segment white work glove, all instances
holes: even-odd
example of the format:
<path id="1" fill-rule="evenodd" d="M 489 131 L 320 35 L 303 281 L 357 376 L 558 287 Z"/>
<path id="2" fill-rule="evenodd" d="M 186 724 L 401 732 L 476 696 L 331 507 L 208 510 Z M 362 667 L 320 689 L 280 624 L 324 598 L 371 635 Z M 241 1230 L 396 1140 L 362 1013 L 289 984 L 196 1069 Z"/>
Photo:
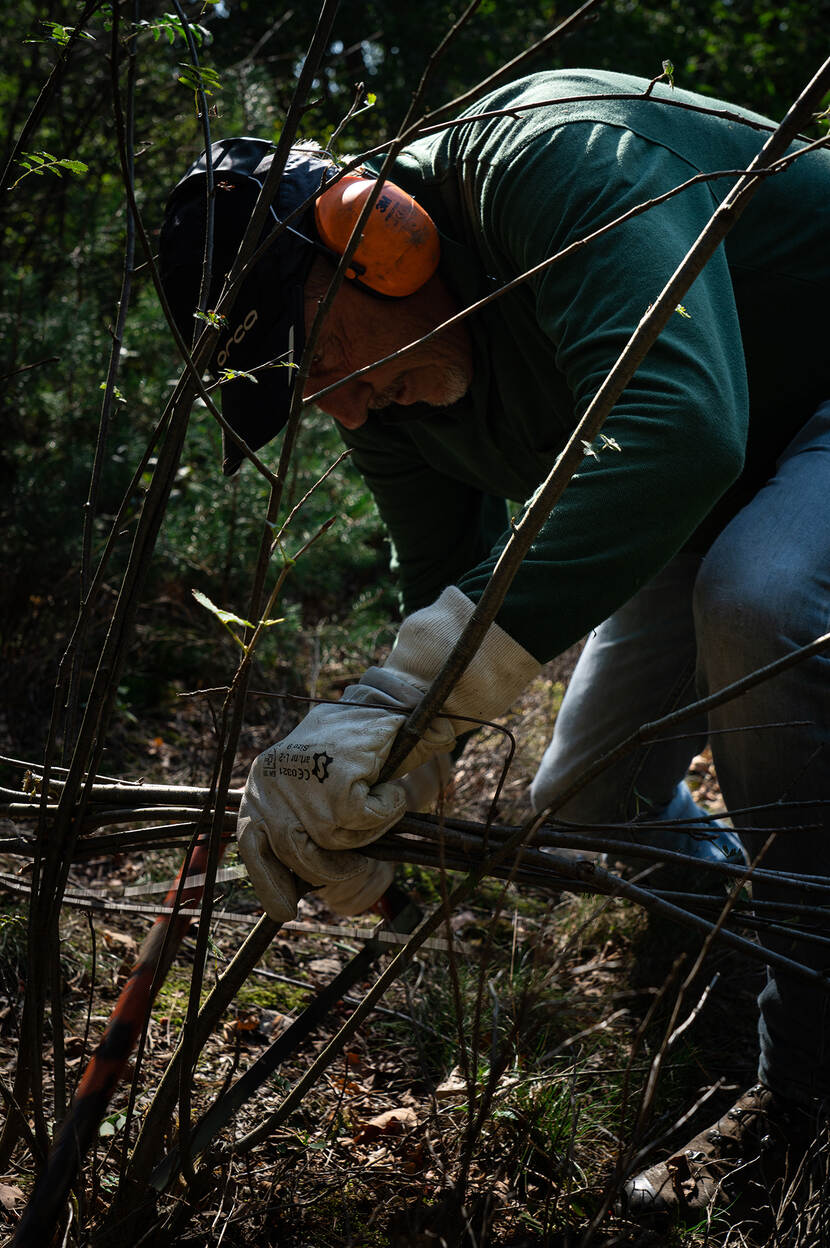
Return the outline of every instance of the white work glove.
<path id="1" fill-rule="evenodd" d="M 401 724 L 431 684 L 475 608 L 457 587 L 449 587 L 433 605 L 411 615 L 403 623 L 391 654 L 383 666 L 370 668 L 357 685 L 348 687 L 339 703 L 316 705 L 291 734 L 254 760 L 241 802 L 237 835 L 239 850 L 264 910 L 278 923 L 295 916 L 297 899 L 296 877 L 318 889 L 329 907 L 347 915 L 370 907 L 389 887 L 393 867 L 352 851 L 378 838 L 401 818 L 407 807 L 407 793 L 401 781 L 376 782 Z M 504 712 L 541 665 L 495 623 L 447 700 L 444 716 L 435 718 L 395 775 L 409 774 L 453 747 L 457 733 L 468 727 L 464 717 L 491 720 Z"/>
<path id="2" fill-rule="evenodd" d="M 250 776 L 241 807 L 238 826 L 238 847 L 257 895 L 269 916 L 279 923 L 292 919 L 297 913 L 297 878 L 320 886 L 320 896 L 332 910 L 344 915 L 357 914 L 371 907 L 390 885 L 394 874 L 394 864 L 372 859 L 358 853 L 321 848 L 301 827 L 295 826 L 291 836 L 280 839 L 280 852 L 290 864 L 290 869 L 276 857 L 268 832 L 268 813 L 249 790 L 253 788 Z M 451 754 L 441 752 L 389 787 L 404 789 L 404 811 L 419 812 L 432 810 L 449 782 L 452 769 Z M 356 843 L 363 844 L 374 838 L 368 837 Z"/>
<path id="3" fill-rule="evenodd" d="M 425 813 L 434 810 L 439 798 L 448 788 L 452 774 L 453 766 L 452 755 L 446 751 L 435 755 L 398 781 L 405 793 L 405 808 L 408 813 Z"/>

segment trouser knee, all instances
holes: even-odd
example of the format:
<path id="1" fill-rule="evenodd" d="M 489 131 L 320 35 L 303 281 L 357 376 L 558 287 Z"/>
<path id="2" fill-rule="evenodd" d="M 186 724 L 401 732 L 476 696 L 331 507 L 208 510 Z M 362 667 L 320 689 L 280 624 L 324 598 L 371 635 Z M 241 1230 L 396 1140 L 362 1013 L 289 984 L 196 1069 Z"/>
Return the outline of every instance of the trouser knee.
<path id="1" fill-rule="evenodd" d="M 777 552 L 757 549 L 757 542 L 747 546 L 739 525 L 732 523 L 716 541 L 703 561 L 695 583 L 693 605 L 698 651 L 698 683 L 701 694 L 708 694 L 814 640 L 826 623 L 816 613 L 816 597 L 809 574 L 799 567 L 791 549 Z"/>

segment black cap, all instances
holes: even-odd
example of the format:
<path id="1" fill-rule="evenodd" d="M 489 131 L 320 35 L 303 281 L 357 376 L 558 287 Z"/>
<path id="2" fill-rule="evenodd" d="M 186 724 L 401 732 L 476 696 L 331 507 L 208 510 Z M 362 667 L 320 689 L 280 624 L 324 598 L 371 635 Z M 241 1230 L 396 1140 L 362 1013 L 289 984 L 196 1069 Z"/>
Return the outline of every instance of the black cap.
<path id="1" fill-rule="evenodd" d="M 216 377 L 224 368 L 255 373 L 256 382 L 243 377 L 222 384 L 222 412 L 229 425 L 256 451 L 279 433 L 287 421 L 296 373 L 305 342 L 303 288 L 315 253 L 327 251 L 317 239 L 313 213 L 313 196 L 319 191 L 332 164 L 315 149 L 293 148 L 289 156 L 262 237 L 307 199 L 310 205 L 278 237 L 242 284 L 209 366 Z M 160 241 L 160 274 L 177 324 L 187 345 L 191 343 L 203 264 L 206 223 L 206 162 L 204 153 L 175 187 L 167 203 Z M 207 308 L 214 308 L 277 148 L 272 143 L 254 138 L 221 139 L 211 147 L 215 189 L 214 254 Z M 232 475 L 244 458 L 233 438 L 223 435 L 223 473 Z"/>

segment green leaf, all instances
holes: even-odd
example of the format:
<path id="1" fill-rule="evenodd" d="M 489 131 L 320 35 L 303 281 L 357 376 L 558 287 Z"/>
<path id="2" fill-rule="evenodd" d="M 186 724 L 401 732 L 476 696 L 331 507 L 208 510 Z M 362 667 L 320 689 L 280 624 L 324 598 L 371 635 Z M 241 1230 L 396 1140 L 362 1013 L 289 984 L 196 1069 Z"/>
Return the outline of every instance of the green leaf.
<path id="1" fill-rule="evenodd" d="M 508 1107 L 503 1108 L 498 1108 L 493 1111 L 492 1115 L 493 1121 L 508 1122 L 518 1122 L 518 1116 L 516 1111 Z"/>
<path id="2" fill-rule="evenodd" d="M 58 158 L 53 154 L 44 150 L 22 153 L 18 163 L 25 172 L 13 183 L 10 189 L 14 189 L 25 177 L 31 174 L 38 176 L 48 172 L 61 178 L 61 168 L 73 173 L 84 173 L 88 172 L 88 167 L 84 162 L 65 158 Z"/>
<path id="3" fill-rule="evenodd" d="M 122 1111 L 117 1111 L 103 1119 L 99 1127 L 99 1136 L 103 1138 L 112 1137 L 122 1130 L 127 1120 L 127 1115 Z"/>
<path id="4" fill-rule="evenodd" d="M 678 304 L 675 310 L 680 316 L 686 319 L 692 319 L 690 314 L 687 311 L 684 305 Z"/>
<path id="5" fill-rule="evenodd" d="M 157 43 L 162 36 L 167 38 L 169 46 L 173 44 L 178 36 L 186 41 L 188 29 L 197 44 L 201 45 L 209 32 L 201 25 L 189 22 L 185 24 L 176 14 L 166 13 L 151 21 L 141 20 L 135 24 L 135 30 L 147 30 Z"/>
<path id="6" fill-rule="evenodd" d="M 113 387 L 113 397 L 117 402 L 126 403 L 127 401 L 125 397 L 118 387 Z M 106 390 L 107 383 L 105 381 L 100 383 L 99 388 L 102 392 Z"/>
<path id="7" fill-rule="evenodd" d="M 26 44 L 38 44 L 52 41 L 61 47 L 67 46 L 73 35 L 77 32 L 78 38 L 94 42 L 94 37 L 85 31 L 77 31 L 76 27 L 68 26 L 48 20 L 41 20 L 40 24 L 47 32 L 47 38 L 30 38 L 22 41 Z"/>
<path id="8" fill-rule="evenodd" d="M 233 613 L 220 608 L 205 594 L 201 591 L 193 589 L 192 593 L 197 602 L 213 614 L 225 624 L 234 624 L 248 628 L 256 627 L 250 622 Z"/>
<path id="9" fill-rule="evenodd" d="M 224 369 L 220 371 L 219 378 L 220 384 L 233 380 L 240 379 L 246 379 L 258 385 L 258 378 L 251 373 L 244 370 L 230 369 Z"/>
<path id="10" fill-rule="evenodd" d="M 210 325 L 215 328 L 221 328 L 227 326 L 228 322 L 226 317 L 211 310 L 204 312 L 196 310 L 193 314 L 195 318 L 200 320 Z"/>
<path id="11" fill-rule="evenodd" d="M 222 89 L 221 81 L 216 71 L 208 67 L 203 66 L 197 67 L 187 63 L 180 63 L 181 73 L 176 81 L 192 90 L 197 91 L 202 90 L 207 96 Z"/>
<path id="12" fill-rule="evenodd" d="M 233 613 L 220 608 L 206 595 L 200 591 L 193 589 L 192 593 L 197 602 L 208 610 L 219 619 L 239 647 L 247 654 L 248 648 L 242 639 L 233 629 L 230 625 L 237 625 L 245 628 L 254 629 L 255 625 Z M 268 618 L 260 621 L 261 627 L 269 627 L 283 622 L 283 618 Z"/>
<path id="13" fill-rule="evenodd" d="M 63 158 L 56 162 L 60 167 L 77 174 L 82 174 L 88 172 L 88 165 L 82 161 Z"/>

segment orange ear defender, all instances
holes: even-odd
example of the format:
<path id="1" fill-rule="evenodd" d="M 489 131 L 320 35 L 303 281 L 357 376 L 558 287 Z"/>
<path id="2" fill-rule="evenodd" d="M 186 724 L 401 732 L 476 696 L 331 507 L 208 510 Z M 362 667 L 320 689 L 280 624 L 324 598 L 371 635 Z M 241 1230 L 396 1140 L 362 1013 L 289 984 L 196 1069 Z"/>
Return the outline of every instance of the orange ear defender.
<path id="1" fill-rule="evenodd" d="M 411 294 L 425 284 L 437 268 L 440 256 L 440 243 L 436 226 L 426 211 L 407 193 L 392 183 L 385 182 L 364 229 L 346 276 L 383 295 L 401 297 Z M 321 241 L 331 250 L 342 256 L 367 197 L 375 186 L 374 179 L 353 174 L 345 175 L 316 199 L 315 220 Z"/>

